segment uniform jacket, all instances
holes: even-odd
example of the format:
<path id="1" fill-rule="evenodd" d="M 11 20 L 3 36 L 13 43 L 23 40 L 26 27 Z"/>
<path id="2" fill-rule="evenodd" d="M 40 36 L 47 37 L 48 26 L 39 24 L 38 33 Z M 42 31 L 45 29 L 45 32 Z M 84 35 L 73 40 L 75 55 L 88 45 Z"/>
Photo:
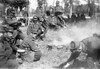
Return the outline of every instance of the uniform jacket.
<path id="1" fill-rule="evenodd" d="M 33 33 L 38 34 L 41 30 L 42 28 L 40 24 L 38 23 L 30 23 L 27 29 L 27 35 L 31 34 L 29 33 L 35 34 Z"/>
<path id="2" fill-rule="evenodd" d="M 20 45 L 20 39 L 24 40 L 22 39 L 24 39 L 24 34 L 19 30 L 15 30 L 13 31 L 12 40 L 12 48 L 15 50 L 17 50 L 18 47 L 15 45 Z"/>
<path id="3" fill-rule="evenodd" d="M 39 50 L 36 43 L 35 42 L 35 38 L 34 38 L 30 35 L 28 35 L 23 41 L 21 45 L 23 49 L 24 48 L 27 49 L 29 51 L 34 51 L 35 52 Z"/>

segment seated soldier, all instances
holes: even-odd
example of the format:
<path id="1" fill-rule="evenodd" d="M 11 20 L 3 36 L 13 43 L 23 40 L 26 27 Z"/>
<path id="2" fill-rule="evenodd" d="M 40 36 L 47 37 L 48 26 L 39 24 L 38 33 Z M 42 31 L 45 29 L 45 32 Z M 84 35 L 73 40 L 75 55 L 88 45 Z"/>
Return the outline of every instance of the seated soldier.
<path id="1" fill-rule="evenodd" d="M 24 39 L 24 35 L 20 29 L 21 23 L 16 20 L 18 19 L 11 19 L 13 20 L 9 22 L 8 26 L 12 28 L 12 35 L 11 39 L 12 37 L 11 41 L 12 47 L 14 51 L 18 51 L 17 50 L 20 45 L 20 40 L 23 40 Z"/>
<path id="2" fill-rule="evenodd" d="M 0 69 L 3 68 L 7 68 L 11 69 L 15 68 L 13 69 L 18 69 L 19 64 L 16 60 L 16 55 L 14 54 L 13 53 L 10 43 L 10 37 L 8 33 L 9 32 L 3 32 L 3 34 L 0 38 Z"/>
<path id="3" fill-rule="evenodd" d="M 55 16 L 53 7 L 50 7 L 49 12 L 50 12 L 50 16 L 48 16 L 47 21 L 49 30 L 50 29 L 54 29 L 54 30 L 58 29 L 58 26 L 60 26 L 59 23 L 59 21 L 56 16 Z"/>
<path id="4" fill-rule="evenodd" d="M 26 61 L 30 62 L 31 60 L 31 62 L 34 61 L 39 61 L 41 57 L 41 54 L 42 56 L 40 49 L 39 51 L 38 46 L 35 42 L 36 38 L 36 34 L 31 34 L 27 36 L 23 41 L 21 45 L 23 49 L 24 49 L 28 52 L 26 54 L 21 57 Z M 35 55 L 30 55 L 33 54 Z"/>
<path id="5" fill-rule="evenodd" d="M 36 36 L 37 39 L 41 37 L 40 35 L 42 34 L 43 30 L 43 28 L 40 23 L 38 19 L 38 17 L 34 16 L 32 20 L 32 23 L 30 23 L 27 29 L 27 35 L 30 35 L 31 33 L 34 34 L 35 32 Z"/>

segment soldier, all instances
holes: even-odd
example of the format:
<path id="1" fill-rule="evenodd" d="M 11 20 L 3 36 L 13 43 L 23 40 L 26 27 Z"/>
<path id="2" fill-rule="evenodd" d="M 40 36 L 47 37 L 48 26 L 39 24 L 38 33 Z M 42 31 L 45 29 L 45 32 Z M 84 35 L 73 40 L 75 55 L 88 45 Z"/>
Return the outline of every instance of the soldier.
<path id="1" fill-rule="evenodd" d="M 73 60 L 77 59 L 82 52 L 86 54 L 86 63 L 87 63 L 89 69 L 90 68 L 90 69 L 94 69 L 94 68 L 96 64 L 99 64 L 99 60 L 100 60 L 100 35 L 94 34 L 93 36 L 87 38 L 82 40 L 80 43 L 77 43 L 73 41 L 71 42 L 71 51 L 72 51 L 72 53 L 70 57 L 65 63 L 62 63 L 61 65 L 58 66 L 62 68 L 62 67 L 68 67 L 69 65 L 72 65 L 70 63 Z M 97 66 L 98 67 L 98 66 Z M 99 68 L 98 69 L 99 69 Z"/>
<path id="2" fill-rule="evenodd" d="M 58 19 L 56 18 L 54 14 L 54 10 L 53 7 L 50 7 L 49 11 L 50 13 L 50 17 L 49 15 L 47 19 L 48 25 L 48 26 L 51 30 L 52 29 L 56 30 L 58 28 L 57 23 L 58 23 Z"/>
<path id="3" fill-rule="evenodd" d="M 41 30 L 42 28 L 41 33 L 38 34 L 37 37 L 40 36 L 40 39 L 43 40 L 43 37 L 44 39 L 46 32 L 47 34 L 48 24 L 46 18 L 47 17 L 41 17 L 39 20 L 40 25 L 41 23 Z"/>
<path id="4" fill-rule="evenodd" d="M 40 49 L 39 51 L 38 46 L 35 42 L 36 36 L 36 34 L 31 34 L 27 36 L 23 41 L 21 45 L 23 49 L 24 49 L 28 52 L 24 55 L 23 54 L 23 59 L 26 61 L 31 62 L 35 61 L 39 61 L 42 55 Z M 34 55 L 34 53 L 35 53 L 35 54 Z M 33 54 L 33 55 L 32 56 L 32 54 Z"/>
<path id="5" fill-rule="evenodd" d="M 62 16 L 62 15 L 64 11 L 62 7 L 61 5 L 60 7 L 60 2 L 58 1 L 56 1 L 56 5 L 54 9 L 55 15 L 57 17 L 58 21 L 58 25 L 62 27 L 63 27 L 64 24 L 65 26 L 65 22 Z"/>
<path id="6" fill-rule="evenodd" d="M 43 27 L 41 25 L 37 16 L 34 16 L 31 23 L 29 25 L 27 29 L 27 35 L 30 35 L 32 32 L 32 34 L 36 34 L 37 36 L 36 35 L 37 38 L 41 37 L 37 35 L 40 35 L 43 29 Z"/>
<path id="7" fill-rule="evenodd" d="M 71 22 L 75 22 L 77 17 L 74 12 L 73 14 L 72 12 L 71 21 Z"/>
<path id="8" fill-rule="evenodd" d="M 63 14 L 63 9 L 61 5 L 60 7 L 59 1 L 56 1 L 55 13 L 56 16 Z"/>
<path id="9" fill-rule="evenodd" d="M 3 32 L 2 30 L 3 34 L 0 38 L 0 69 L 3 68 L 8 68 L 12 69 L 13 68 L 18 69 L 19 64 L 16 60 L 16 55 L 14 54 L 13 53 L 10 43 L 10 39 L 11 39 L 8 34 L 8 31 L 7 33 L 4 29 Z"/>
<path id="10" fill-rule="evenodd" d="M 24 35 L 20 29 L 19 27 L 21 26 L 21 23 L 17 22 L 17 20 L 15 19 L 11 21 L 9 25 L 10 28 L 11 26 L 13 30 L 12 31 L 11 43 L 12 45 L 13 50 L 15 53 L 15 55 L 17 51 L 20 46 L 20 40 L 23 40 L 24 39 Z"/>
<path id="11" fill-rule="evenodd" d="M 40 18 L 41 17 L 45 15 L 45 11 L 44 10 L 42 1 L 41 0 L 38 4 L 38 8 L 37 6 L 35 13 L 37 16 L 38 17 Z"/>

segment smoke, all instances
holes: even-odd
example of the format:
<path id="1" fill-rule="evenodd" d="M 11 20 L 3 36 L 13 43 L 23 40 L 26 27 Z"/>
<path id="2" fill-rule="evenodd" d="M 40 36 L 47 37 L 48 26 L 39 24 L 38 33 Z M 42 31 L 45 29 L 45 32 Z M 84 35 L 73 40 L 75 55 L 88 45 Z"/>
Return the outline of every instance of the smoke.
<path id="1" fill-rule="evenodd" d="M 91 36 L 95 33 L 96 33 L 100 34 L 100 24 L 99 24 L 95 21 L 91 20 L 93 21 L 89 20 L 91 21 L 82 22 L 72 26 L 69 26 L 69 28 L 64 28 L 60 30 L 56 31 L 53 31 L 49 30 L 47 34 L 47 40 L 48 38 L 51 42 L 49 43 L 56 46 L 60 46 L 67 45 L 72 41 L 80 41 L 86 38 Z"/>

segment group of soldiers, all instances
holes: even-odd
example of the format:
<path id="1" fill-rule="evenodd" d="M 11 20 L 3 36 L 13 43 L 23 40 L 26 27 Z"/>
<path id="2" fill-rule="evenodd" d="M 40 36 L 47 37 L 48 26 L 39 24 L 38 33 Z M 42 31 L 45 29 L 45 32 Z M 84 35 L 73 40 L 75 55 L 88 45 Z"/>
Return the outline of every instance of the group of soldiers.
<path id="1" fill-rule="evenodd" d="M 51 6 L 48 10 L 44 11 L 43 12 L 43 8 L 42 4 L 39 4 L 39 5 L 36 10 L 35 13 L 35 14 L 31 20 L 30 19 L 29 25 L 27 29 L 27 35 L 31 34 L 29 33 L 36 34 L 38 35 L 35 37 L 42 39 L 43 41 L 43 37 L 44 38 L 46 33 L 48 29 L 56 30 L 60 28 L 64 27 L 65 24 L 64 19 L 62 19 L 63 10 L 62 5 L 61 7 L 58 0 L 56 3 L 56 6 L 54 7 Z"/>
<path id="2" fill-rule="evenodd" d="M 18 67 L 20 64 L 21 63 L 24 61 L 28 61 L 30 60 L 29 57 L 32 56 L 33 59 L 30 61 L 36 61 L 40 60 L 41 54 L 42 56 L 41 51 L 36 47 L 39 46 L 35 43 L 36 37 L 36 35 L 32 34 L 31 34 L 26 37 L 24 35 L 20 28 L 22 24 L 20 24 L 22 23 L 14 18 L 12 18 L 11 21 L 5 21 L 8 23 L 4 23 L 0 25 L 0 68 L 5 68 L 14 69 L 12 68 L 18 69 Z M 33 53 L 34 53 L 34 55 L 28 55 L 32 53 Z M 37 34 L 36 32 L 33 33 Z"/>
<path id="3" fill-rule="evenodd" d="M 27 37 L 24 37 L 24 35 L 20 28 L 22 24 L 20 20 L 16 20 L 16 18 L 14 18 L 10 17 L 11 20 L 7 21 L 7 20 L 2 23 L 6 25 L 1 25 L 0 30 L 0 68 L 8 68 L 12 69 L 14 68 L 18 69 L 18 66 L 24 61 L 33 62 L 33 61 L 35 62 L 40 60 L 42 55 L 41 50 L 39 50 L 38 45 L 37 43 L 36 45 L 36 40 L 39 39 L 43 40 L 48 29 L 51 29 L 56 30 L 65 26 L 65 21 L 63 17 L 62 16 L 63 12 L 63 8 L 59 5 L 59 1 L 57 1 L 56 4 L 55 8 L 51 7 L 50 8 L 49 10 L 44 12 L 42 9 L 42 4 L 40 4 L 36 11 L 37 13 L 33 17 L 29 23 L 27 30 Z M 64 63 L 58 66 L 58 68 L 67 67 L 72 64 L 69 63 L 73 60 L 76 60 L 80 53 L 85 52 L 83 53 L 87 54 L 88 61 L 87 62 L 90 69 L 93 67 L 94 67 L 94 61 L 98 62 L 100 57 L 99 51 L 100 49 L 100 36 L 97 34 L 92 35 L 94 36 L 85 39 L 80 42 L 78 46 L 73 40 L 70 44 L 72 45 L 70 45 L 71 49 L 70 49 L 72 53 L 69 59 Z M 72 20 L 78 19 L 76 18 L 79 16 L 85 20 L 85 16 L 84 14 L 78 15 L 76 16 L 74 13 L 71 18 L 72 18 Z M 16 58 L 18 58 L 22 60 L 22 62 L 16 60 Z"/>
<path id="4" fill-rule="evenodd" d="M 17 68 L 19 64 L 16 60 L 16 53 L 18 49 L 18 48 L 20 45 L 19 40 L 22 39 L 23 41 L 23 37 L 24 38 L 22 33 L 20 29 L 19 28 L 21 25 L 21 23 L 18 23 L 14 22 L 13 24 L 1 25 L 0 30 L 0 35 L 1 33 L 0 40 L 0 68 L 12 68 L 16 67 Z"/>

